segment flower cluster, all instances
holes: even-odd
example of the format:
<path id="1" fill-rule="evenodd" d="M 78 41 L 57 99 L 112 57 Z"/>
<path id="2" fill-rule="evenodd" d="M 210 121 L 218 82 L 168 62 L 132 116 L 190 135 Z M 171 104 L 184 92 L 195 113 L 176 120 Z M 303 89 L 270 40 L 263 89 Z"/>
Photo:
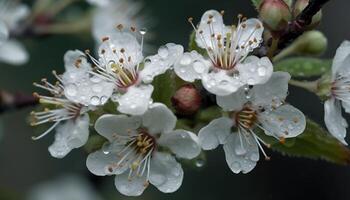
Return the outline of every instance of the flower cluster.
<path id="1" fill-rule="evenodd" d="M 185 53 L 182 45 L 171 43 L 161 46 L 156 54 L 144 56 L 144 45 L 145 29 L 138 30 L 134 27 L 127 29 L 122 25 L 106 25 L 108 30 L 101 27 L 93 34 L 100 39 L 96 55 L 88 50 L 84 52 L 77 50 L 67 52 L 64 57 L 65 70 L 63 74 L 52 73 L 58 81 L 53 84 L 44 79 L 34 85 L 47 91 L 49 96 L 34 94 L 45 107 L 43 111 L 32 112 L 32 125 L 51 123 L 50 127 L 44 133 L 32 139 L 39 139 L 55 130 L 55 142 L 48 148 L 51 155 L 57 158 L 63 158 L 73 149 L 81 147 L 89 141 L 89 132 L 100 135 L 104 142 L 98 146 L 97 151 L 91 152 L 87 157 L 86 165 L 90 172 L 98 176 L 115 176 L 115 186 L 120 193 L 129 196 L 140 196 L 150 184 L 166 194 L 178 190 L 182 183 L 184 174 L 181 164 L 182 159 L 194 159 L 199 157 L 202 150 L 213 150 L 222 144 L 227 164 L 233 173 L 248 173 L 254 169 L 262 154 L 266 160 L 271 159 L 265 151 L 265 147 L 271 147 L 269 141 L 274 140 L 283 144 L 287 139 L 297 137 L 305 131 L 307 120 L 303 113 L 295 107 L 286 102 L 291 74 L 276 70 L 269 57 L 253 55 L 253 50 L 263 45 L 264 23 L 254 18 L 248 19 L 239 14 L 237 25 L 224 25 L 222 12 L 210 10 L 204 13 L 197 26 L 192 17 L 188 20 L 194 29 L 194 42 L 197 49 Z M 330 133 L 345 144 L 347 123 L 341 114 L 341 104 L 350 113 L 349 82 L 350 42 L 346 41 L 340 46 L 334 59 L 330 85 L 327 89 L 327 100 L 325 104 L 325 122 Z M 201 100 L 212 96 L 211 106 L 219 110 L 221 117 L 211 117 L 207 124 L 193 122 L 189 125 L 182 125 L 184 114 L 187 120 L 202 108 Z M 177 82 L 191 82 L 183 85 L 166 102 L 154 97 L 156 93 L 166 93 L 154 80 L 158 76 L 166 77 Z M 101 7 L 110 7 L 112 2 L 91 0 L 90 3 L 98 2 Z M 133 7 L 128 14 L 133 15 L 139 11 L 139 7 Z M 100 17 L 110 17 L 110 14 L 100 13 Z M 95 23 L 96 27 L 103 24 Z"/>

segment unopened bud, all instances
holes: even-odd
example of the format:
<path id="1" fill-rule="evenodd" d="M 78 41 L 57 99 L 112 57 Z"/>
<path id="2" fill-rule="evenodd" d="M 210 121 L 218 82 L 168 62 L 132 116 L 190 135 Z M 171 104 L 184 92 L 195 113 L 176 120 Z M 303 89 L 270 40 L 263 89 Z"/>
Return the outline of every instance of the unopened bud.
<path id="1" fill-rule="evenodd" d="M 182 86 L 176 91 L 174 95 L 171 99 L 173 106 L 179 114 L 190 115 L 195 113 L 199 110 L 201 103 L 201 97 L 200 93 L 196 87 L 192 84 L 187 84 Z"/>
<path id="2" fill-rule="evenodd" d="M 294 6 L 293 15 L 296 16 L 300 14 L 305 8 L 309 3 L 309 0 L 297 0 Z M 311 24 L 306 27 L 308 29 L 312 29 L 316 27 L 320 22 L 322 17 L 322 12 L 321 10 L 313 16 Z"/>
<path id="3" fill-rule="evenodd" d="M 292 18 L 292 15 L 289 8 L 288 4 L 282 0 L 265 0 L 261 3 L 260 8 L 260 16 L 264 23 L 266 27 L 270 29 L 272 31 L 280 31 L 287 27 L 288 23 Z"/>
<path id="4" fill-rule="evenodd" d="M 321 54 L 326 50 L 328 42 L 327 39 L 322 32 L 318 31 L 310 31 L 306 32 L 295 41 L 296 49 L 295 49 L 297 53 L 312 55 L 317 55 Z"/>

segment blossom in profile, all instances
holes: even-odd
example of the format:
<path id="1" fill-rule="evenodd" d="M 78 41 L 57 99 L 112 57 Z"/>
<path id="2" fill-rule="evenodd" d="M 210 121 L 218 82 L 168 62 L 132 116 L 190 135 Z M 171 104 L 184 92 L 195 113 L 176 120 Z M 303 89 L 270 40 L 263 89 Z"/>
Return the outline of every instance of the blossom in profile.
<path id="1" fill-rule="evenodd" d="M 222 96 L 228 95 L 236 91 L 244 85 L 253 85 L 262 84 L 268 81 L 272 73 L 273 69 L 271 61 L 266 57 L 259 58 L 255 56 L 249 56 L 249 53 L 259 46 L 262 41 L 263 27 L 262 23 L 257 19 L 253 18 L 249 19 L 243 18 L 240 14 L 238 25 L 226 26 L 223 22 L 223 13 L 213 10 L 209 10 L 204 13 L 198 27 L 194 26 L 192 17 L 189 20 L 195 31 L 195 41 L 197 45 L 205 50 L 205 55 L 201 55 L 197 51 L 185 52 L 180 60 L 175 64 L 174 69 L 177 75 L 181 78 L 186 81 L 192 82 L 199 78 L 202 82 L 202 85 L 211 93 Z"/>
<path id="2" fill-rule="evenodd" d="M 158 54 L 144 58 L 143 55 L 143 36 L 145 33 L 144 29 L 139 31 L 142 36 L 140 44 L 134 34 L 127 32 L 115 30 L 114 33 L 107 37 L 102 38 L 103 43 L 100 46 L 98 52 L 98 59 L 94 58 L 89 52 L 87 52 L 96 67 L 91 73 L 95 76 L 114 84 L 114 89 L 115 93 L 112 97 L 112 101 L 118 102 L 118 111 L 122 113 L 134 115 L 142 115 L 147 109 L 151 100 L 151 96 L 154 88 L 151 83 L 155 77 L 166 72 L 178 59 L 183 54 L 183 46 L 169 43 L 159 48 Z M 119 30 L 123 29 L 121 24 Z M 136 31 L 133 27 L 132 30 Z"/>
<path id="3" fill-rule="evenodd" d="M 282 142 L 287 138 L 296 137 L 304 131 L 306 124 L 305 115 L 295 107 L 284 103 L 288 90 L 288 82 L 290 78 L 290 74 L 283 72 L 275 72 L 269 81 L 264 84 L 256 85 L 251 90 L 240 88 L 237 92 L 227 96 L 217 96 L 217 103 L 222 109 L 228 112 L 228 115 L 214 120 L 199 131 L 199 138 L 201 145 L 204 150 L 210 150 L 216 148 L 219 144 L 223 144 L 227 163 L 231 170 L 235 173 L 248 173 L 255 167 L 259 157 L 259 148 L 267 160 L 268 158 L 261 144 L 269 146 L 266 142 L 258 136 L 257 131 L 261 131 L 266 135 L 274 137 Z"/>
<path id="4" fill-rule="evenodd" d="M 113 115 L 109 114 L 101 116 L 95 123 L 95 130 L 109 141 L 99 150 L 90 154 L 87 159 L 86 163 L 89 170 L 94 174 L 100 176 L 115 175 L 115 185 L 118 191 L 123 194 L 129 196 L 140 196 L 150 183 L 166 194 L 176 191 L 181 186 L 184 173 L 182 168 L 173 155 L 179 158 L 190 159 L 194 158 L 199 155 L 201 149 L 198 143 L 198 138 L 194 133 L 184 130 L 174 130 L 177 119 L 175 115 L 164 104 L 158 103 L 153 103 L 150 107 L 143 115 L 139 116 Z"/>
<path id="5" fill-rule="evenodd" d="M 348 125 L 346 121 L 342 115 L 342 107 L 344 108 L 346 113 L 350 113 L 350 41 L 344 41 L 337 50 L 336 54 L 333 61 L 332 70 L 331 81 L 332 81 L 329 93 L 329 98 L 324 102 L 325 115 L 324 117 L 325 123 L 330 133 L 336 138 L 344 144 L 348 145 L 345 140 L 346 134 L 346 129 Z"/>
<path id="6" fill-rule="evenodd" d="M 29 57 L 28 53 L 22 44 L 14 38 L 12 38 L 11 33 L 21 28 L 19 23 L 23 20 L 29 15 L 30 11 L 26 5 L 22 4 L 17 1 L 9 0 L 1 0 L 0 3 L 0 62 L 2 62 L 14 65 L 21 65 L 28 61 Z"/>

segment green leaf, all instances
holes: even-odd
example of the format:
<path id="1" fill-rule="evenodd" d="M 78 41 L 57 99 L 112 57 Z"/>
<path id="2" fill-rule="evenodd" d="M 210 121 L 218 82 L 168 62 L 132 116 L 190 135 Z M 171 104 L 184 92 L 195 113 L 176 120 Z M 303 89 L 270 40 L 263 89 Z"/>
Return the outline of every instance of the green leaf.
<path id="1" fill-rule="evenodd" d="M 176 90 L 176 86 L 175 77 L 174 73 L 168 70 L 167 72 L 163 74 L 156 77 L 152 83 L 154 87 L 154 90 L 152 96 L 154 102 L 159 102 L 163 103 L 169 107 L 171 107 L 171 98 L 173 94 L 174 94 Z"/>
<path id="2" fill-rule="evenodd" d="M 288 72 L 292 75 L 290 76 L 304 78 L 315 76 L 320 76 L 322 75 L 331 69 L 332 64 L 332 60 L 330 59 L 319 59 L 315 58 L 299 57 L 295 57 L 293 58 L 289 58 L 282 61 L 278 62 L 274 65 L 275 71 L 284 71 Z"/>
<path id="3" fill-rule="evenodd" d="M 206 50 L 198 46 L 195 40 L 196 34 L 195 30 L 194 32 L 193 30 L 191 34 L 190 33 L 189 43 L 188 50 L 190 51 L 194 50 L 196 51 L 202 55 L 207 55 L 207 54 Z"/>
<path id="4" fill-rule="evenodd" d="M 339 164 L 346 165 L 350 164 L 350 150 L 340 142 L 329 134 L 329 133 L 318 124 L 308 118 L 307 122 L 306 129 L 304 133 L 295 138 L 288 139 L 283 143 L 280 142 L 273 138 L 260 133 L 259 136 L 263 137 L 263 139 L 271 145 L 271 149 L 286 155 L 298 157 L 304 157 L 312 159 L 320 159 L 328 161 L 334 163 Z"/>

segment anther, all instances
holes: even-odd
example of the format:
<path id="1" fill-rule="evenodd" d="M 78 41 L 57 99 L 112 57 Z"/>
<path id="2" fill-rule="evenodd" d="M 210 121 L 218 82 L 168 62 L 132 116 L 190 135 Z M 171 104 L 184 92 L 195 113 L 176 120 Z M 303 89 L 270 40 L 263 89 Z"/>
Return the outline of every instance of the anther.
<path id="1" fill-rule="evenodd" d="M 136 28 L 134 27 L 130 27 L 130 29 L 132 32 L 136 32 Z"/>
<path id="2" fill-rule="evenodd" d="M 122 24 L 118 24 L 117 27 L 117 29 L 121 31 L 123 29 L 123 25 Z"/>
<path id="3" fill-rule="evenodd" d="M 221 10 L 220 13 L 222 15 L 224 15 L 225 11 L 223 10 Z"/>
<path id="4" fill-rule="evenodd" d="M 188 20 L 189 23 L 192 23 L 193 21 L 193 17 L 189 17 Z"/>
<path id="5" fill-rule="evenodd" d="M 123 53 L 125 52 L 125 49 L 123 48 L 121 48 L 120 52 Z"/>
<path id="6" fill-rule="evenodd" d="M 102 42 L 104 42 L 110 39 L 108 38 L 110 37 L 104 37 L 100 40 L 102 40 Z"/>

